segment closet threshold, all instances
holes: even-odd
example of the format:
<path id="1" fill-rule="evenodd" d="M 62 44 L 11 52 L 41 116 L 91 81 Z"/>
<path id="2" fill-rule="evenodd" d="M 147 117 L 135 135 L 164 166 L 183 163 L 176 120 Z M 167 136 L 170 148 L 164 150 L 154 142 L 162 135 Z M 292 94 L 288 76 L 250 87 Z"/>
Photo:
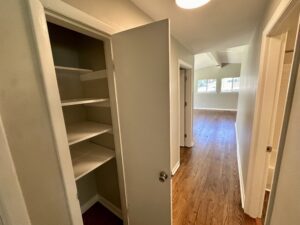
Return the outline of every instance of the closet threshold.
<path id="1" fill-rule="evenodd" d="M 95 98 L 77 98 L 79 99 L 74 99 L 62 100 L 62 105 L 63 107 L 66 106 L 80 105 L 84 104 L 101 103 L 108 102 L 109 99 L 107 98 L 103 98 L 99 99 Z"/>
<path id="2" fill-rule="evenodd" d="M 83 142 L 78 144 L 71 147 L 71 152 L 73 168 L 74 172 L 75 180 L 77 180 L 81 178 L 99 167 L 115 157 L 115 152 L 112 150 L 90 142 Z"/>
<path id="3" fill-rule="evenodd" d="M 103 124 L 95 122 L 85 121 L 87 122 L 81 122 L 72 124 L 68 126 L 66 126 L 67 134 L 69 145 L 72 145 L 91 138 L 101 134 L 107 133 L 111 133 L 112 131 L 112 127 L 111 125 Z"/>
<path id="4" fill-rule="evenodd" d="M 68 67 L 62 66 L 55 66 L 55 70 L 59 72 L 75 73 L 76 74 L 84 74 L 93 72 L 93 70 L 81 68 Z"/>

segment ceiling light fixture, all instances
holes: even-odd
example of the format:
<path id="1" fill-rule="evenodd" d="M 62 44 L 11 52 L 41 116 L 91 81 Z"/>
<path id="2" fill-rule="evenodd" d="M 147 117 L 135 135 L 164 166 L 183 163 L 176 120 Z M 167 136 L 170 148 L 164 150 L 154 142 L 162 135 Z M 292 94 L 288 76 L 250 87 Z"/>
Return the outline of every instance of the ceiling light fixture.
<path id="1" fill-rule="evenodd" d="M 208 3 L 211 0 L 176 0 L 176 2 L 177 6 L 178 6 L 185 9 L 194 9 L 202 6 Z"/>

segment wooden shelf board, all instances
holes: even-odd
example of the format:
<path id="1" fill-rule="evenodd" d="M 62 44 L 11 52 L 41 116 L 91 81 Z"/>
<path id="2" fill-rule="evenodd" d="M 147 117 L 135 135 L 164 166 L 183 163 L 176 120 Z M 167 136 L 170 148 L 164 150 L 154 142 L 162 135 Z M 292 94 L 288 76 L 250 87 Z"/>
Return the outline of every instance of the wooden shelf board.
<path id="1" fill-rule="evenodd" d="M 59 66 L 55 66 L 56 71 L 62 72 L 75 73 L 80 74 L 84 74 L 93 72 L 93 70 L 80 68 L 69 67 Z"/>
<path id="2" fill-rule="evenodd" d="M 107 78 L 107 74 L 106 70 L 98 70 L 100 71 L 88 72 L 90 73 L 81 74 L 80 78 L 82 82 L 83 81 L 88 81 L 92 80 L 103 79 Z"/>
<path id="3" fill-rule="evenodd" d="M 85 121 L 87 122 L 82 122 L 73 124 L 66 127 L 67 130 L 67 134 L 69 145 L 72 145 L 77 143 L 88 139 L 104 133 L 111 132 L 112 132 L 112 127 L 111 125 L 101 124 L 100 123 Z"/>
<path id="4" fill-rule="evenodd" d="M 74 99 L 62 100 L 62 106 L 66 106 L 79 105 L 84 104 L 101 103 L 108 102 L 109 99 L 107 98 L 100 99 L 90 98 L 81 98 L 79 99 Z"/>
<path id="5" fill-rule="evenodd" d="M 104 101 L 106 102 L 102 101 L 104 102 L 93 103 L 86 106 L 93 107 L 100 107 L 109 108 L 110 106 L 110 102 L 108 101 Z"/>
<path id="6" fill-rule="evenodd" d="M 89 142 L 83 142 L 76 145 L 72 146 L 70 150 L 71 150 L 72 161 L 75 179 L 77 180 L 81 178 L 89 173 L 110 160 L 115 157 L 115 153 L 114 151 L 96 144 Z"/>

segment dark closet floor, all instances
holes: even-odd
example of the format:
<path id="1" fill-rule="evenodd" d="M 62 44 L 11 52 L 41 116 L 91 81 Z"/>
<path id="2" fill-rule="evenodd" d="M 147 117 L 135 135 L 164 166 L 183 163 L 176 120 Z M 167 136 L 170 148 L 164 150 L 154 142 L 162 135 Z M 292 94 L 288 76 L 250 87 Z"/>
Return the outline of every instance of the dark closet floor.
<path id="1" fill-rule="evenodd" d="M 84 225 L 123 225 L 123 223 L 121 219 L 120 219 L 112 213 L 102 205 L 99 203 L 94 204 L 89 210 L 84 213 L 83 216 Z"/>

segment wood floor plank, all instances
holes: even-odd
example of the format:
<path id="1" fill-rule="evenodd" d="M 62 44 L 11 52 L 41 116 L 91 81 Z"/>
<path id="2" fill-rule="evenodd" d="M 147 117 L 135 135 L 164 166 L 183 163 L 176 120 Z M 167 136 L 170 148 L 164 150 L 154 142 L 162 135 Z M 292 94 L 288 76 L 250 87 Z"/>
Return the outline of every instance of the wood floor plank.
<path id="1" fill-rule="evenodd" d="M 193 148 L 181 148 L 181 165 L 174 177 L 172 181 L 173 195 L 173 225 L 256 225 L 256 220 L 245 215 L 241 207 L 239 180 L 236 154 L 235 127 L 234 129 L 235 117 L 235 113 L 229 112 L 223 112 L 203 111 L 195 110 L 194 115 L 194 140 L 195 144 Z"/>

